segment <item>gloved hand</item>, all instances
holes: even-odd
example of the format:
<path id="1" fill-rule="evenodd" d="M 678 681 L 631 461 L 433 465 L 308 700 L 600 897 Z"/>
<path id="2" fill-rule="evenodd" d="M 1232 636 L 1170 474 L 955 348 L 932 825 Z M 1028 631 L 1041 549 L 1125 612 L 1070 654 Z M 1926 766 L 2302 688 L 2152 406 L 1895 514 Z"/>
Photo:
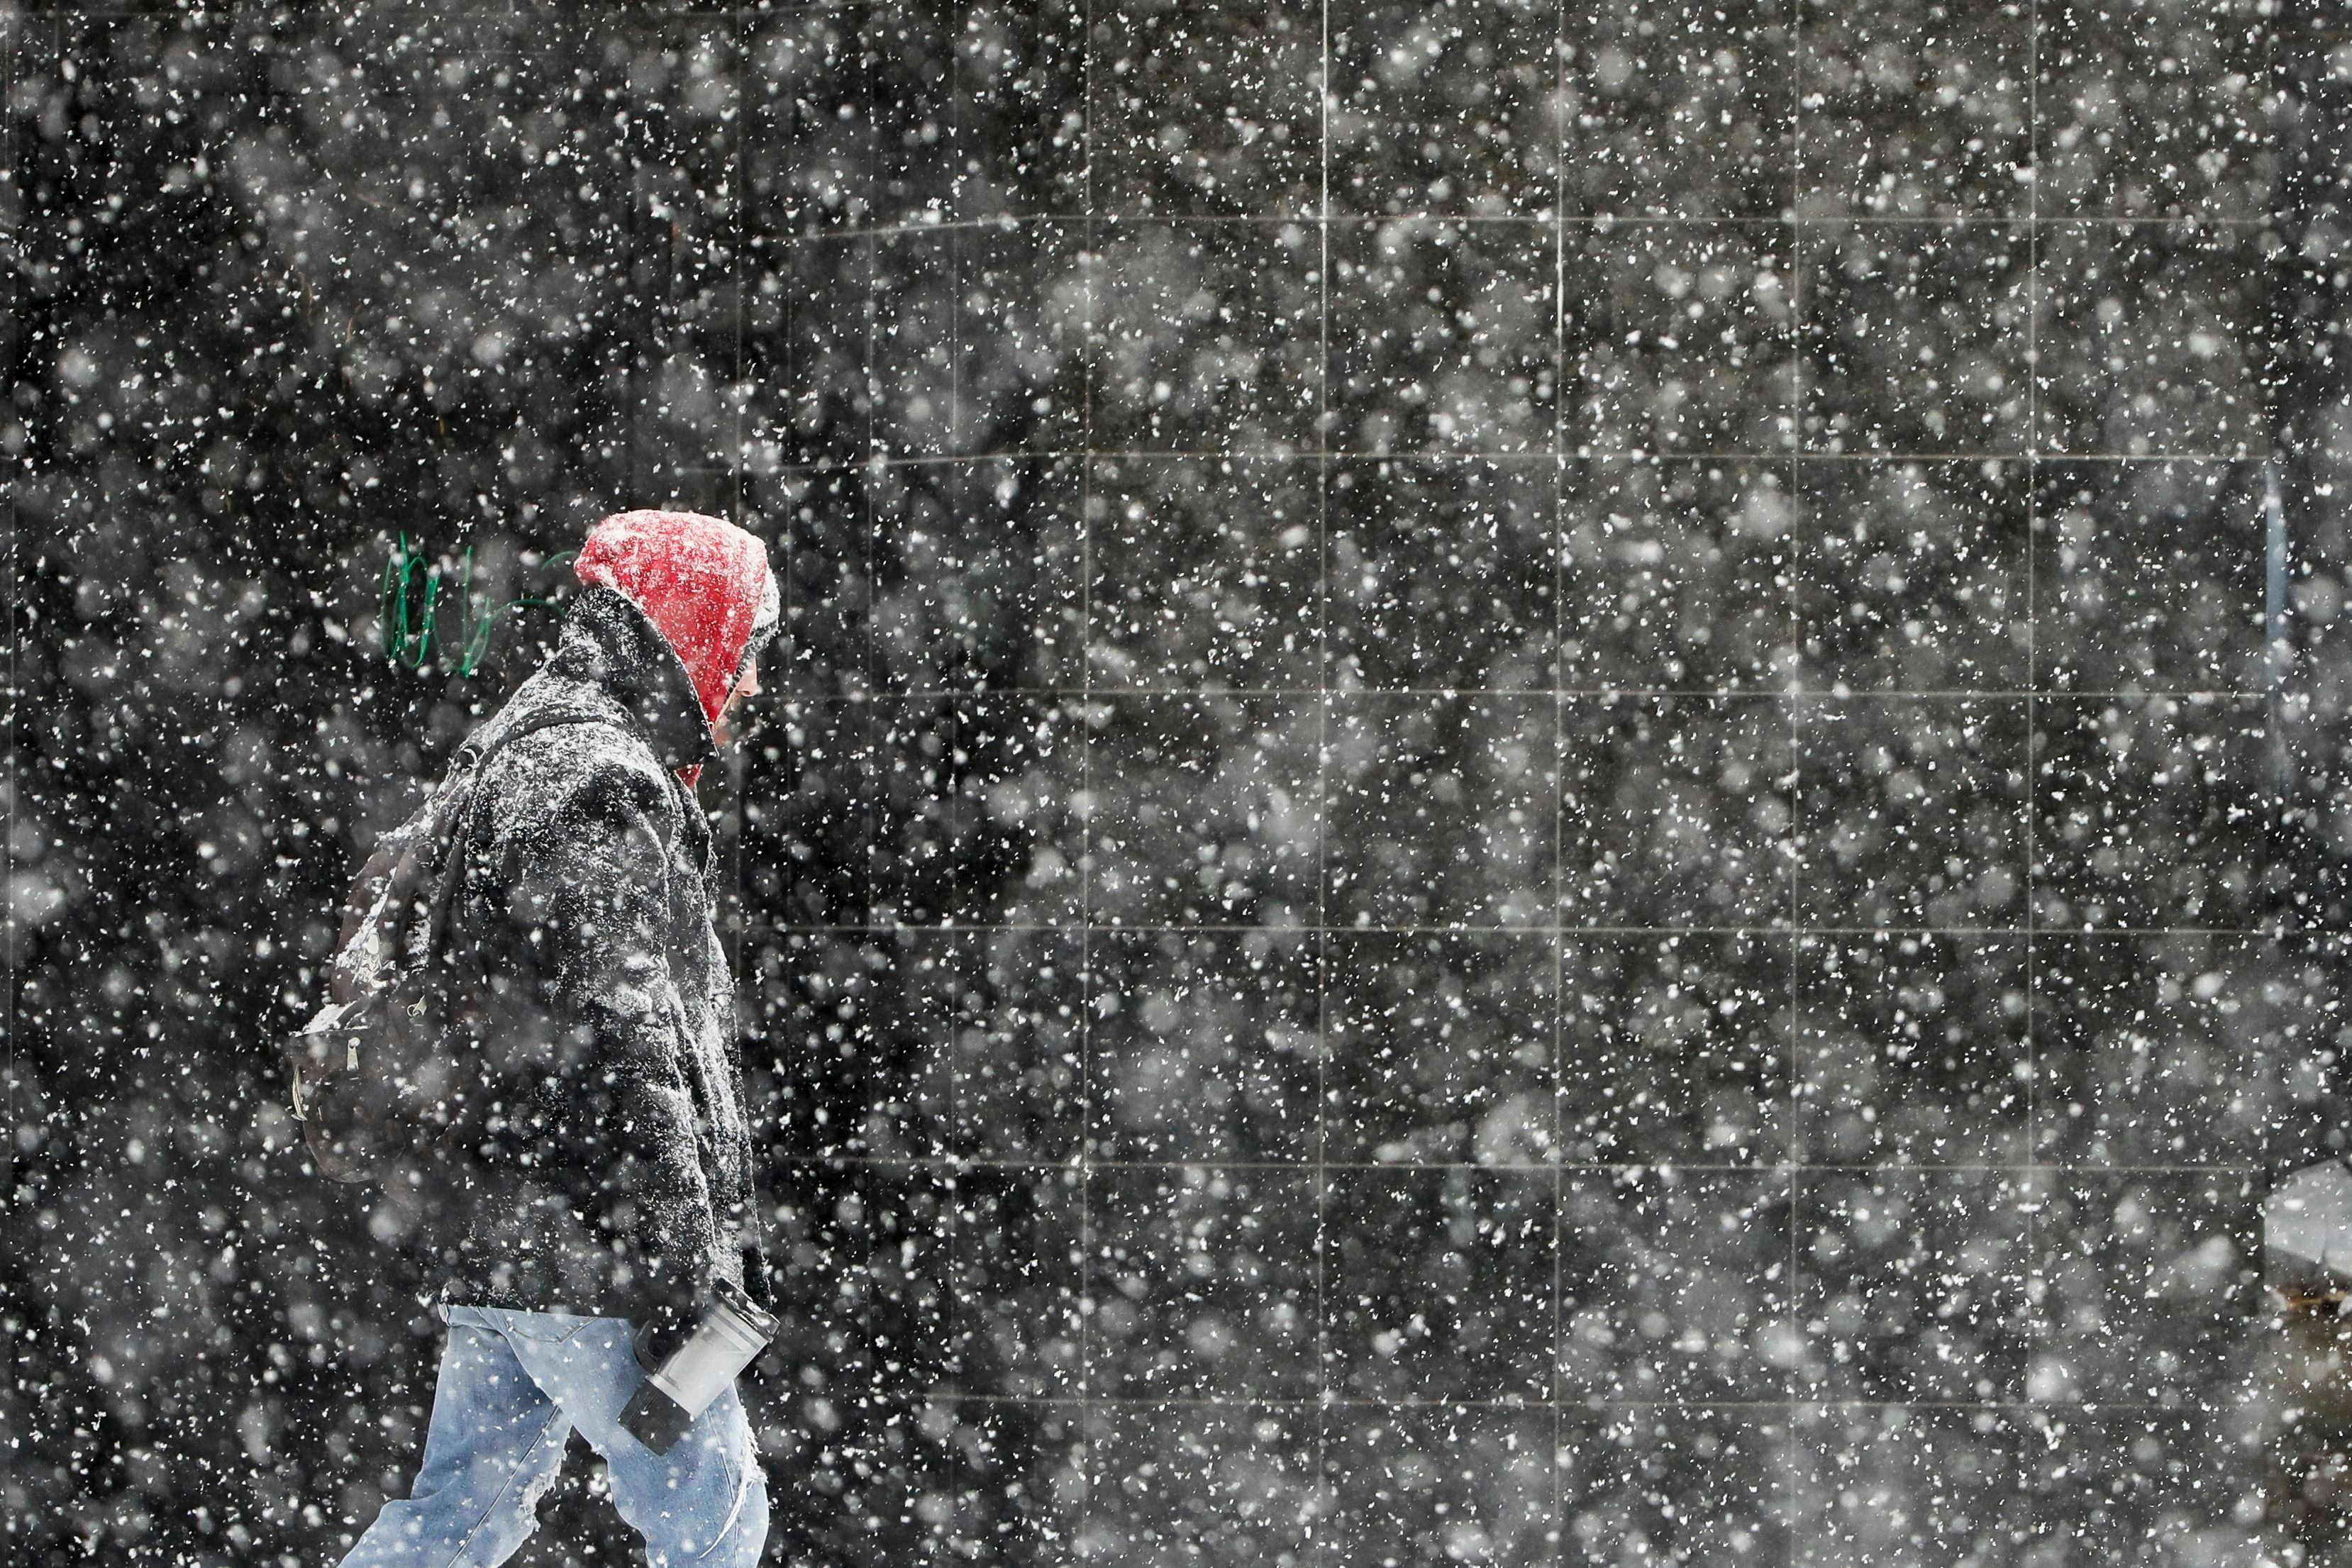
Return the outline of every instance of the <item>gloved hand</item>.
<path id="1" fill-rule="evenodd" d="M 659 1369 L 677 1350 L 691 1337 L 701 1314 L 694 1299 L 681 1296 L 667 1299 L 633 1322 L 633 1350 L 639 1365 L 648 1375 Z"/>
<path id="2" fill-rule="evenodd" d="M 771 1313 L 776 1311 L 772 1273 L 762 1248 L 747 1244 L 740 1249 L 745 1294 L 755 1305 Z M 782 1364 L 776 1343 L 773 1340 L 746 1364 L 738 1375 L 748 1384 L 769 1385 L 781 1380 Z"/>
<path id="3" fill-rule="evenodd" d="M 746 1245 L 740 1249 L 745 1293 L 753 1303 L 767 1312 L 774 1312 L 773 1290 L 768 1263 L 762 1248 L 755 1245 Z"/>

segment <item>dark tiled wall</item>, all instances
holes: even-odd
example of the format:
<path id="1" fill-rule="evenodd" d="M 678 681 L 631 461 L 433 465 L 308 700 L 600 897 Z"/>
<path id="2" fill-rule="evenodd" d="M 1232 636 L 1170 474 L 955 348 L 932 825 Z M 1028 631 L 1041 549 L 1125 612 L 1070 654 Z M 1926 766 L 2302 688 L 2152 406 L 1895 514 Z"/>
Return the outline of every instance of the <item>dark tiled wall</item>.
<path id="1" fill-rule="evenodd" d="M 2335 984 L 2291 890 L 2264 615 L 2275 59 L 2312 42 L 2252 7 L 1085 6 L 1004 22 L 833 10 L 793 20 L 774 50 L 777 195 L 746 207 L 809 285 L 773 320 L 795 418 L 765 492 L 824 517 L 866 503 L 872 570 L 807 595 L 793 711 L 843 764 L 811 797 L 809 762 L 746 780 L 753 857 L 837 845 L 863 865 L 757 908 L 777 1038 L 813 1103 L 792 1155 L 863 1181 L 861 1224 L 959 1253 L 1002 1240 L 990 1211 L 930 1201 L 942 1175 L 1021 1184 L 1057 1218 L 1013 1289 L 1062 1357 L 1051 1378 L 870 1305 L 867 1330 L 975 1352 L 868 1385 L 887 1406 L 935 1380 L 1029 1415 L 1088 1484 L 1062 1517 L 1099 1552 L 1410 1558 L 1475 1540 L 1499 1558 L 1898 1561 L 1965 1537 L 2000 1561 L 2117 1552 L 2161 1529 L 2244 1532 L 2261 1506 L 2252 1235 L 2266 1163 L 2316 1129 L 2290 1040 Z M 961 562 L 995 595 L 927 593 L 918 562 Z M 1020 1082 L 984 1051 L 1019 1040 Z"/>

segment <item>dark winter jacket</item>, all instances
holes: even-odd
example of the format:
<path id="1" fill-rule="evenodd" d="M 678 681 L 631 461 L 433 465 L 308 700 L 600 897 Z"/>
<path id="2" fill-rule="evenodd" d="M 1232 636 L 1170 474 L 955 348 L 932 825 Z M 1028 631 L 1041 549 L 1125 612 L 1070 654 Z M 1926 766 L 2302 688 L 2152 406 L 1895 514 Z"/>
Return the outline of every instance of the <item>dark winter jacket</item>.
<path id="1" fill-rule="evenodd" d="M 572 601 L 552 656 L 476 735 L 487 750 L 508 728 L 556 715 L 583 721 L 537 728 L 488 757 L 462 830 L 466 865 L 449 930 L 459 973 L 473 975 L 454 1047 L 460 1067 L 447 1117 L 417 1169 L 387 1191 L 443 1301 L 676 1321 L 720 1277 L 768 1299 L 729 969 L 712 922 L 710 826 L 676 769 L 699 766 L 714 750 L 711 729 L 687 669 L 644 610 L 614 587 L 588 586 Z"/>

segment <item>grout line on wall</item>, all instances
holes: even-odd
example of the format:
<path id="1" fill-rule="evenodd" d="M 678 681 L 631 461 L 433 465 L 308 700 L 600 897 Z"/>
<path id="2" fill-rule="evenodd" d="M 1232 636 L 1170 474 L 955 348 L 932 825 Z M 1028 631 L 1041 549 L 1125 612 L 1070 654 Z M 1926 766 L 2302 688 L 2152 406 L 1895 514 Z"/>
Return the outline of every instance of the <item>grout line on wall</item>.
<path id="1" fill-rule="evenodd" d="M 1807 426 L 1804 229 L 1796 222 L 1801 211 L 1804 168 L 1802 129 L 1804 67 L 1802 21 L 1805 0 L 1792 0 L 1790 12 L 1790 176 L 1787 239 L 1790 267 L 1791 342 L 1791 399 L 1789 445 L 1801 452 Z M 1784 1073 L 1782 1145 L 1785 1155 L 1786 1276 L 1781 1286 L 1792 1332 L 1799 1327 L 1800 1204 L 1797 1168 L 1798 977 L 1797 943 L 1787 939 L 1786 1007 L 1780 1045 Z M 1787 923 L 1793 926 L 1800 918 L 1798 868 L 1802 848 L 1800 707 L 1790 700 L 1784 708 L 1789 745 L 1785 827 Z M 1800 466 L 1792 461 L 1788 469 L 1789 494 L 1796 522 L 1790 567 L 1806 549 L 1809 518 Z M 1784 1368 L 1787 1458 L 1794 1463 L 1799 1412 L 1795 1375 Z M 1782 610 L 1789 644 L 1798 653 L 1796 602 L 1798 573 L 1792 569 L 1786 575 Z M 1795 1568 L 1800 1557 L 1800 1531 L 1792 1524 L 1787 1534 L 1785 1562 Z M 1794 1477 L 1784 1473 L 1780 1483 L 1793 1492 Z M 1792 666 L 1790 690 L 1796 692 L 1795 674 L 1801 662 Z"/>
<path id="2" fill-rule="evenodd" d="M 1041 447 L 934 454 L 873 454 L 858 459 L 822 459 L 782 465 L 780 475 L 804 477 L 911 466 L 1097 458 L 1133 463 L 1202 461 L 1240 464 L 1303 463 L 1320 459 L 1360 465 L 1535 465 L 1553 455 L 1531 447 L 1505 450 L 1419 448 L 1390 452 L 1279 446 L 1229 449 L 1197 448 L 1109 449 Z M 2192 464 L 2233 465 L 2256 456 L 2252 452 L 2179 452 L 2144 454 L 2014 450 L 2007 451 L 1892 452 L 1657 450 L 1632 447 L 1605 453 L 1561 452 L 1559 460 L 1600 465 L 1847 464 L 1860 465 L 1979 465 L 1987 464 L 2102 464 L 2149 468 Z M 681 473 L 717 472 L 709 468 L 687 467 Z"/>
<path id="3" fill-rule="evenodd" d="M 1317 745 L 1315 829 L 1317 837 L 1316 940 L 1317 1047 L 1316 1072 L 1314 1340 L 1318 1399 L 1310 1502 L 1309 1547 L 1320 1558 L 1331 1551 L 1326 1490 L 1329 1485 L 1328 1413 L 1333 1397 L 1328 1281 L 1330 1203 L 1328 1138 L 1329 1031 L 1328 969 L 1328 853 L 1330 817 L 1328 716 L 1330 702 L 1328 629 L 1329 461 L 1319 455 L 1317 461 L 1317 549 L 1316 597 Z M 1330 122 L 1334 89 L 1331 72 L 1330 0 L 1321 0 L 1319 7 L 1318 283 L 1318 339 L 1317 424 L 1318 448 L 1328 448 L 1331 419 L 1329 319 L 1330 316 Z"/>
<path id="4" fill-rule="evenodd" d="M 1520 936 L 1532 940 L 1549 936 L 1553 928 L 1546 925 L 1390 925 L 1316 926 L 1303 922 L 1281 927 L 1233 922 L 1168 925 L 1119 923 L 1087 927 L 1055 922 L 1007 922 L 946 925 L 808 923 L 766 923 L 761 929 L 792 934 L 936 933 L 1089 930 L 1107 936 L 1192 933 L 1307 932 L 1324 929 L 1337 936 L 1433 935 L 1461 936 Z M 1833 925 L 1630 925 L 1596 924 L 1559 927 L 1568 940 L 1637 937 L 1811 936 L 1947 936 L 2000 940 L 2028 936 L 2025 926 Z M 2165 926 L 2068 928 L 2063 931 L 2040 930 L 2032 934 L 2084 941 L 2144 941 L 2187 936 L 2261 941 L 2272 935 L 2265 927 Z M 2351 935 L 2333 929 L 2304 928 L 2293 934 L 2308 936 Z"/>
<path id="5" fill-rule="evenodd" d="M 1091 890 L 1094 879 L 1091 761 L 1093 747 L 1092 569 L 1095 379 L 1093 373 L 1101 326 L 1097 289 L 1099 272 L 1094 188 L 1096 138 L 1094 80 L 1096 41 L 1093 0 L 1082 0 L 1080 146 L 1083 208 L 1081 360 L 1081 425 L 1079 538 L 1080 555 L 1078 653 L 1081 790 L 1089 806 L 1077 817 L 1080 927 L 1080 1113 L 1077 1144 L 1081 1257 L 1078 1280 L 1080 1430 L 1076 1446 L 1081 1476 L 1080 1541 L 1090 1531 L 1099 1470 L 1094 1447 L 1096 1434 L 1092 1292 L 1097 1263 L 1092 1225 L 1092 1191 L 1095 1168 L 1091 998 L 1094 990 Z"/>
<path id="6" fill-rule="evenodd" d="M 1820 706 L 1895 701 L 2024 701 L 2029 695 L 2051 702 L 2181 702 L 2208 706 L 2258 707 L 2268 700 L 2260 689 L 2227 690 L 2060 690 L 2037 694 L 2026 689 L 1918 689 L 1865 688 L 1804 693 L 1803 700 Z M 972 688 L 945 686 L 900 688 L 868 695 L 786 696 L 787 704 L 877 705 L 895 701 L 1018 696 L 1058 697 L 1088 692 L 1097 696 L 1149 697 L 1194 700 L 1304 699 L 1318 693 L 1318 687 L 1171 687 L 1094 685 L 1090 687 L 1023 686 Z M 1331 695 L 1356 700 L 1423 696 L 1557 697 L 1583 700 L 1778 703 L 1789 700 L 1791 693 L 1760 688 L 1602 686 L 1576 688 L 1447 686 L 1425 687 L 1381 685 L 1339 690 Z"/>
<path id="7" fill-rule="evenodd" d="M 1920 216 L 1861 214 L 1698 218 L 1663 214 L 1559 214 L 1549 220 L 1538 212 L 1501 214 L 1427 210 L 1403 214 L 1339 213 L 1328 216 L 1331 224 L 1374 228 L 1401 224 L 1486 227 L 1539 227 L 1550 222 L 1607 233 L 1641 228 L 1785 231 L 1862 227 L 1948 231 L 1957 229 L 2105 228 L 2240 229 L 2257 232 L 2272 226 L 2272 219 L 2200 213 L 2157 216 L 2091 213 L 2048 217 L 1994 213 Z M 962 230 L 1002 232 L 1066 225 L 1075 214 L 1043 212 L 913 224 L 845 225 L 824 233 L 844 239 L 866 236 L 891 237 Z M 1305 211 L 1289 214 L 1104 213 L 1092 214 L 1095 220 L 1112 226 L 1281 228 L 1317 218 Z"/>
<path id="8" fill-rule="evenodd" d="M 2032 1174 L 2071 1170 L 2091 1175 L 2248 1176 L 2260 1171 L 2259 1164 L 2242 1162 L 2181 1163 L 2137 1163 L 2103 1160 L 2041 1161 L 2027 1159 L 2011 1162 L 1796 1162 L 1793 1169 L 1853 1175 Z M 1389 1172 L 1402 1175 L 1439 1171 L 1522 1173 L 1554 1170 L 1601 1175 L 1664 1171 L 1759 1176 L 1792 1167 L 1790 1160 L 1715 1161 L 1667 1156 L 1622 1161 L 1394 1161 L 1332 1159 L 1324 1162 L 1333 1170 Z M 787 1153 L 776 1155 L 778 1163 L 796 1168 L 927 1168 L 1058 1171 L 1068 1169 L 1068 1160 L 984 1157 L 946 1154 L 933 1155 Z M 1091 1163 L 1103 1168 L 1171 1173 L 1210 1170 L 1313 1172 L 1312 1158 L 1278 1160 L 1205 1157 L 1187 1160 L 1095 1158 Z"/>
<path id="9" fill-rule="evenodd" d="M 1909 1399 L 1876 1400 L 1858 1398 L 1633 1400 L 1538 1401 L 1486 1397 L 1429 1398 L 1401 1396 L 1376 1399 L 1334 1398 L 1329 1406 L 1339 1409 L 1469 1411 L 1530 1411 L 1550 1406 L 1557 1416 L 1570 1410 L 1591 1412 L 1790 1410 L 1906 1411 L 1922 1409 L 2018 1414 L 2053 1410 L 2087 1414 L 2182 1416 L 2179 1404 L 2101 1398 L 2063 1401 Z M 973 1405 L 1087 1406 L 1141 1411 L 1168 1408 L 1196 1408 L 1218 1410 L 1316 1409 L 1322 1402 L 1316 1396 L 1231 1397 L 1216 1396 L 1101 1395 L 1084 1401 L 1074 1396 L 1010 1396 L 943 1389 L 938 1395 L 912 1394 L 898 1396 L 911 1403 L 929 1397 L 950 1398 Z"/>
<path id="10" fill-rule="evenodd" d="M 2024 779 L 2022 791 L 2024 869 L 2025 1084 L 2025 1156 L 2030 1162 L 2039 1150 L 2039 1090 L 2035 840 L 2038 717 L 2034 697 L 2040 653 L 2035 634 L 2040 509 L 2040 464 L 2028 461 L 2025 484 L 2026 677 Z M 2041 423 L 2039 331 L 2042 287 L 2041 229 L 2038 222 L 2028 225 L 2027 442 L 2037 454 L 2044 446 Z M 2042 127 L 2039 110 L 2040 0 L 2029 0 L 2027 45 L 2027 194 L 2030 216 L 2039 218 Z M 2030 1351 L 2039 1325 L 2035 1296 L 2037 1220 L 2034 1183 L 2030 1174 L 2021 1205 L 2024 1237 L 2022 1328 Z M 2024 1486 L 2024 1443 L 2021 1435 L 2019 1484 Z"/>
<path id="11" fill-rule="evenodd" d="M 1551 487 L 1549 538 L 1552 559 L 1553 672 L 1555 692 L 1566 685 L 1566 427 L 1569 415 L 1565 256 L 1568 211 L 1567 124 L 1563 114 L 1550 125 L 1555 197 L 1553 211 L 1555 320 Z M 1549 922 L 1551 936 L 1553 1009 L 1548 1092 L 1552 1152 L 1556 1156 L 1568 1142 L 1562 1123 L 1563 1033 L 1566 1007 L 1565 943 L 1561 926 L 1565 884 L 1563 852 L 1568 768 L 1564 702 L 1556 695 L 1552 705 L 1553 832 Z M 1551 1176 L 1551 1342 L 1547 1383 L 1552 1392 L 1551 1453 L 1547 1457 L 1550 1512 L 1546 1543 L 1555 1553 L 1564 1550 L 1566 1497 L 1562 1371 L 1565 1362 L 1563 1276 L 1565 1179 L 1557 1167 Z M 1568 102 L 1568 0 L 1558 0 L 1553 44 L 1553 105 L 1556 111 Z"/>

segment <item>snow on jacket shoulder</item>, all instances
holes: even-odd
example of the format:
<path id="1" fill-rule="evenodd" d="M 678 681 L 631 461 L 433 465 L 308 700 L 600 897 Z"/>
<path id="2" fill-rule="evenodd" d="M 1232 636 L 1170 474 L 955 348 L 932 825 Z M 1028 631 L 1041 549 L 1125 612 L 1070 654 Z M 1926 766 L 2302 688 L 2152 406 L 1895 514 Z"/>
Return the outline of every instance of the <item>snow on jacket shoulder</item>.
<path id="1" fill-rule="evenodd" d="M 446 1126 L 401 1207 L 443 1301 L 625 1316 L 687 1305 L 716 1277 L 765 1294 L 730 979 L 712 920 L 709 825 L 675 770 L 707 759 L 712 737 L 684 667 L 643 612 L 617 590 L 590 586 L 572 603 L 555 653 L 477 734 L 488 744 L 507 727 L 557 718 L 497 751 L 479 778 L 466 824 L 466 870 L 451 934 L 478 980 L 451 1047 L 467 1063 Z"/>

